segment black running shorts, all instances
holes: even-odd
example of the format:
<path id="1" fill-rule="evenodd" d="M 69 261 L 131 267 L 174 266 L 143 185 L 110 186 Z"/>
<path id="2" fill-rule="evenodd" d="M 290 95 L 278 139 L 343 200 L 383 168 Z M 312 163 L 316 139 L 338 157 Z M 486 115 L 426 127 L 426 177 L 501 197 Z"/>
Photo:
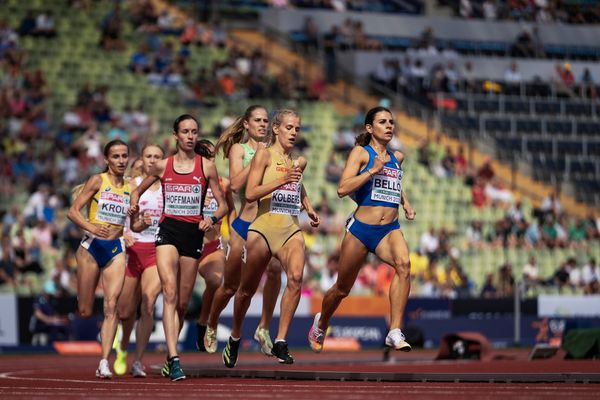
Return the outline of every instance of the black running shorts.
<path id="1" fill-rule="evenodd" d="M 197 223 L 191 223 L 177 220 L 170 218 L 165 218 L 160 222 L 158 230 L 156 234 L 155 243 L 156 246 L 169 245 L 175 246 L 180 256 L 190 257 L 196 259 L 200 259 L 202 254 L 204 231 L 200 230 Z"/>

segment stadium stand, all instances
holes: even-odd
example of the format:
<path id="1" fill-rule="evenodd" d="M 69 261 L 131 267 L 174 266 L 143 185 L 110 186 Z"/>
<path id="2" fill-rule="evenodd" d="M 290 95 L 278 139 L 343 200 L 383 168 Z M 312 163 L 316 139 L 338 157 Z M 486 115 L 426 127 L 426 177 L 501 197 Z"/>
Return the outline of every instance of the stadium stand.
<path id="1" fill-rule="evenodd" d="M 49 281 L 72 291 L 74 272 L 73 248 L 77 246 L 79 232 L 74 232 L 64 215 L 71 187 L 99 169 L 102 157 L 97 152 L 99 145 L 115 135 L 126 135 L 132 142 L 141 144 L 149 139 L 168 144 L 172 118 L 186 111 L 199 115 L 205 135 L 214 138 L 225 118 L 239 114 L 247 105 L 258 101 L 271 109 L 286 104 L 297 106 L 302 117 L 309 169 L 304 177 L 307 188 L 329 222 L 320 230 L 307 233 L 308 258 L 306 292 L 318 292 L 329 262 L 334 262 L 344 222 L 353 207 L 350 199 L 336 200 L 335 174 L 347 149 L 336 147 L 338 133 L 353 137 L 361 116 L 354 105 L 373 100 L 359 85 L 347 86 L 335 81 L 324 92 L 318 90 L 321 66 L 288 48 L 278 51 L 281 44 L 257 33 L 226 32 L 243 37 L 247 42 L 225 40 L 222 47 L 206 37 L 215 37 L 220 27 L 193 23 L 200 40 L 190 47 L 180 45 L 186 22 L 171 27 L 175 32 L 157 32 L 153 18 L 136 18 L 135 9 L 121 8 L 117 37 L 121 43 L 107 44 L 103 37 L 103 23 L 116 17 L 112 2 L 58 2 L 52 7 L 57 37 L 19 36 L 16 31 L 28 10 L 41 11 L 45 5 L 38 0 L 26 3 L 8 0 L 0 15 L 17 36 L 8 36 L 2 67 L 3 97 L 12 101 L 16 111 L 1 116 L 2 148 L 2 209 L 3 254 L 17 253 L 13 280 L 5 279 L 4 289 L 28 294 L 39 293 Z M 441 90 L 418 107 L 431 111 L 432 99 L 454 103 L 453 110 L 436 109 L 442 129 L 450 138 L 421 143 L 427 132 L 412 136 L 401 126 L 400 142 L 406 152 L 406 187 L 418 213 L 417 221 L 402 225 L 415 257 L 429 252 L 426 269 L 415 270 L 414 295 L 446 296 L 479 296 L 489 273 L 512 288 L 531 255 L 535 258 L 545 285 L 531 289 L 549 292 L 563 290 L 554 279 L 556 270 L 572 256 L 580 269 L 592 258 L 600 258 L 596 214 L 581 218 L 543 208 L 539 198 L 531 199 L 518 192 L 511 194 L 515 200 L 523 199 L 520 212 L 528 224 L 522 227 L 506 216 L 515 214 L 514 201 L 473 204 L 473 188 L 464 182 L 477 171 L 444 168 L 443 160 L 458 159 L 454 148 L 444 149 L 452 137 L 493 143 L 500 160 L 512 161 L 512 154 L 522 154 L 540 179 L 575 182 L 574 194 L 583 200 L 597 202 L 599 176 L 596 103 L 590 99 L 558 98 L 553 84 L 526 82 L 513 95 L 491 94 L 479 88 L 474 95 L 461 83 L 456 91 Z M 495 54 L 505 60 L 514 36 L 513 23 L 500 22 L 497 29 L 483 29 L 477 21 L 467 21 L 464 37 L 455 34 L 457 21 L 395 15 L 395 26 L 407 26 L 387 37 L 373 27 L 386 26 L 389 16 L 296 9 L 287 34 L 296 35 L 305 15 L 313 15 L 320 34 L 328 31 L 332 25 L 360 15 L 369 40 L 383 41 L 385 48 L 403 49 L 412 46 L 426 26 L 435 26 L 436 46 L 451 43 L 459 54 Z M 540 27 L 546 57 L 597 59 L 596 27 L 545 27 Z M 184 58 L 180 71 L 167 68 L 138 73 L 129 69 L 134 55 L 145 46 L 151 61 L 168 52 Z M 376 276 L 386 268 L 372 258 L 362 273 L 355 293 L 380 294 Z M 43 104 L 32 121 L 18 114 L 19 98 L 11 93 L 11 84 L 24 92 L 28 105 Z M 496 57 L 481 56 L 475 87 L 482 88 L 486 78 L 499 82 L 500 73 L 488 75 L 483 65 L 498 64 Z M 555 217 L 551 222 L 540 220 L 535 243 L 525 240 L 526 227 L 538 225 L 533 210 Z M 265 28 L 272 29 L 285 25 L 274 13 L 282 10 L 260 10 Z M 31 80 L 24 77 L 39 70 L 44 82 L 41 96 L 30 88 Z M 226 76 L 229 70 L 235 77 L 236 90 L 228 93 L 214 78 Z M 248 65 L 262 65 L 256 80 L 243 79 Z M 580 282 L 569 286 L 577 293 L 598 290 Z M 474 243 L 473 222 L 482 224 L 481 237 Z M 239 2 L 253 10 L 265 8 L 262 2 Z M 498 289 L 497 296 L 510 296 L 510 290 Z M 553 53 L 551 46 L 562 46 L 562 53 Z M 130 125 L 135 115 L 143 126 Z M 428 243 L 438 241 L 437 249 L 425 247 Z M 281 62 L 297 62 L 295 70 Z M 253 45 L 253 38 L 260 36 L 260 45 Z M 36 237 L 51 237 L 43 244 Z M 588 64 L 572 64 L 578 70 Z M 428 154 L 430 162 L 425 163 L 422 154 Z M 297 85 L 286 91 L 289 81 Z M 548 239 L 541 233 L 547 227 Z M 556 240 L 566 232 L 567 239 Z M 344 98 L 354 99 L 340 105 Z"/>

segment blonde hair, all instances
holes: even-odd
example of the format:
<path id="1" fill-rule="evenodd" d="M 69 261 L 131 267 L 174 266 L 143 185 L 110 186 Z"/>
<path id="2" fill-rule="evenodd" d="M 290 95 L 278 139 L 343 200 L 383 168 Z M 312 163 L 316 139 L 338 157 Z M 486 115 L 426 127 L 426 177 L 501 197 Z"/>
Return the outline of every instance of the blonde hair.
<path id="1" fill-rule="evenodd" d="M 282 124 L 284 116 L 291 115 L 300 118 L 299 114 L 295 110 L 291 109 L 279 109 L 275 114 L 272 119 L 270 126 L 269 133 L 270 137 L 268 138 L 267 145 L 270 146 L 274 144 L 276 139 L 276 135 L 273 129 L 275 126 L 279 126 Z"/>
<path id="2" fill-rule="evenodd" d="M 253 112 L 258 109 L 264 109 L 266 112 L 266 108 L 260 105 L 252 105 L 246 109 L 243 115 L 238 117 L 220 136 L 215 146 L 214 153 L 217 154 L 220 149 L 223 148 L 223 154 L 224 158 L 229 158 L 229 153 L 233 144 L 247 141 L 244 125 L 244 121 L 248 122 L 250 119 Z"/>
<path id="3" fill-rule="evenodd" d="M 73 201 L 80 195 L 83 190 L 84 184 L 79 184 L 72 188 L 71 193 L 71 201 Z"/>
<path id="4" fill-rule="evenodd" d="M 137 157 L 131 164 L 128 176 L 126 177 L 130 179 L 130 180 L 142 175 L 142 165 L 135 167 L 135 164 L 140 161 L 142 161 L 142 157 Z"/>

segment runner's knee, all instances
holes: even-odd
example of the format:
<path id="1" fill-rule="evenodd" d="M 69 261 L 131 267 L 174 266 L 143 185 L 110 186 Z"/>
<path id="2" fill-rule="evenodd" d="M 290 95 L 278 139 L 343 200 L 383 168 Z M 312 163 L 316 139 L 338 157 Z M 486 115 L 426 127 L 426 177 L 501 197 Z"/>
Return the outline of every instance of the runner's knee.
<path id="1" fill-rule="evenodd" d="M 410 277 L 410 273 L 411 265 L 409 258 L 403 258 L 396 261 L 396 268 L 395 268 L 398 275 L 401 279 L 406 279 Z"/>

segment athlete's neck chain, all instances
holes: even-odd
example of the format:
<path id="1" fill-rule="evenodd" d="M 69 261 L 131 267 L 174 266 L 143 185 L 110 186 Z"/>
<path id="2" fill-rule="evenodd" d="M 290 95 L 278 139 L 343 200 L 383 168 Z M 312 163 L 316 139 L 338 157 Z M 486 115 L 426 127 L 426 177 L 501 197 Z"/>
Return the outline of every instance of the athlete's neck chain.
<path id="1" fill-rule="evenodd" d="M 387 148 L 385 147 L 382 149 L 378 149 L 378 147 L 374 144 L 370 146 L 375 150 L 375 151 L 380 158 L 385 158 L 385 157 L 387 154 Z"/>

